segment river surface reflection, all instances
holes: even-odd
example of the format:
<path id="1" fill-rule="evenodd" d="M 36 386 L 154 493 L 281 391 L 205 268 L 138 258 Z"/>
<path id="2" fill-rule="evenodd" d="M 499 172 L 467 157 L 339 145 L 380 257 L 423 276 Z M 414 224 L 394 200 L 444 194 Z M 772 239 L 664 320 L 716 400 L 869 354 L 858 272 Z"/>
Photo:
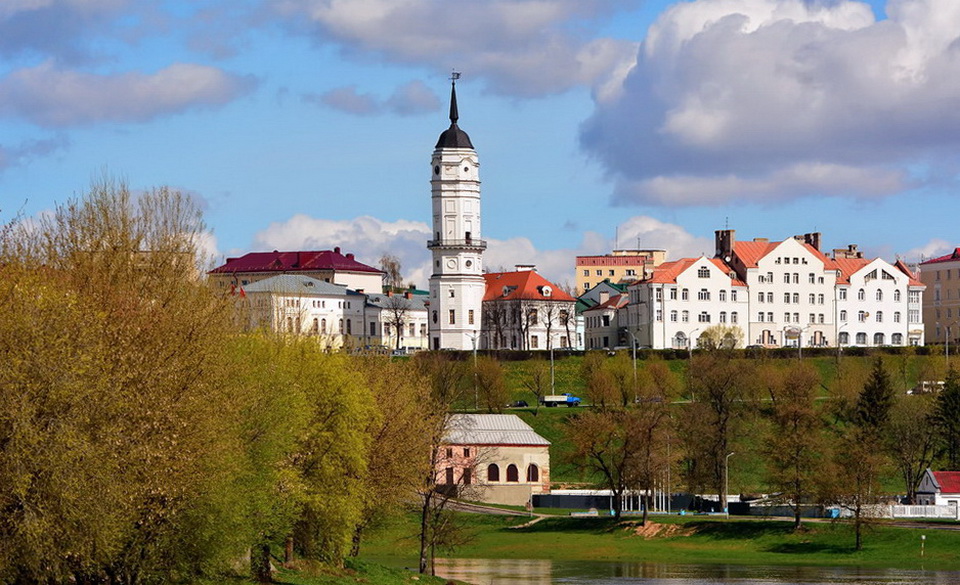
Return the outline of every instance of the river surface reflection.
<path id="1" fill-rule="evenodd" d="M 681 585 L 734 583 L 744 585 L 842 584 L 847 585 L 960 585 L 960 572 L 858 568 L 852 567 L 737 566 L 733 565 L 694 565 L 649 563 L 596 562 L 500 559 L 436 559 L 436 574 L 446 578 L 461 580 L 474 585 L 631 585 L 639 583 L 655 585 Z"/>

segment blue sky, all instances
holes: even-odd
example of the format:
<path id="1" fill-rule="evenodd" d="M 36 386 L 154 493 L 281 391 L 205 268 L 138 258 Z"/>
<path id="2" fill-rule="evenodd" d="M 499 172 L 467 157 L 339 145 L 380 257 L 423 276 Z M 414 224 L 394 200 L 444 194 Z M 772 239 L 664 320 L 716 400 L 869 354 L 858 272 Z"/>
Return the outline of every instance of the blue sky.
<path id="1" fill-rule="evenodd" d="M 461 127 L 469 133 L 480 155 L 487 267 L 532 263 L 554 281 L 572 281 L 573 256 L 624 247 L 665 247 L 672 258 L 713 252 L 713 231 L 729 226 L 742 238 L 781 238 L 812 231 L 822 231 L 826 249 L 855 243 L 872 255 L 912 260 L 944 253 L 958 244 L 956 202 L 960 129 L 960 4 L 952 0 L 896 0 L 867 3 L 842 0 L 697 0 L 686 2 L 615 0 L 5 0 L 0 5 L 0 219 L 41 214 L 83 191 L 105 171 L 141 190 L 166 185 L 191 193 L 201 202 L 212 234 L 208 250 L 218 258 L 255 250 L 341 247 L 373 265 L 384 251 L 400 256 L 407 277 L 423 287 L 429 274 L 429 161 L 438 134 L 446 128 L 450 70 L 463 72 L 458 87 Z"/>

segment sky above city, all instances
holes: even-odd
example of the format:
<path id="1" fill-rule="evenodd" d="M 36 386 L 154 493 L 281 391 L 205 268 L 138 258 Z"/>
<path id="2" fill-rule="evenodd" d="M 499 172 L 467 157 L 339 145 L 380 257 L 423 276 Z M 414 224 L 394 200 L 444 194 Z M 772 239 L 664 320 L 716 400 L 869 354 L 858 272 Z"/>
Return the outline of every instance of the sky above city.
<path id="1" fill-rule="evenodd" d="M 459 122 L 480 154 L 485 265 L 492 270 L 530 263 L 558 283 L 572 283 L 575 255 L 608 253 L 615 248 L 664 248 L 670 258 L 714 254 L 713 231 L 734 228 L 739 239 L 788 237 L 819 230 L 826 250 L 856 244 L 870 256 L 915 261 L 945 253 L 960 244 L 957 233 L 960 139 L 960 3 L 955 0 L 690 0 L 73 0 L 0 0 L 0 221 L 49 213 L 106 175 L 125 180 L 135 191 L 167 186 L 189 193 L 201 205 L 210 233 L 207 249 L 217 262 L 249 251 L 339 248 L 374 266 L 385 252 L 400 257 L 406 279 L 425 287 L 429 276 L 430 158 L 438 136 L 447 126 L 451 71 L 458 71 Z"/>

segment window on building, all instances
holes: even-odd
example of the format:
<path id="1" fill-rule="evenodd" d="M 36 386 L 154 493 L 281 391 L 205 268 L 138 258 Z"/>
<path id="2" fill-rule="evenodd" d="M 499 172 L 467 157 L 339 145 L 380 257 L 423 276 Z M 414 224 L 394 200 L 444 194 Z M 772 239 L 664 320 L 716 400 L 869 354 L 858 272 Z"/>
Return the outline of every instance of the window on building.
<path id="1" fill-rule="evenodd" d="M 876 292 L 876 301 L 882 301 L 883 299 L 883 291 L 879 289 Z"/>
<path id="2" fill-rule="evenodd" d="M 767 319 L 769 322 L 773 322 L 774 320 L 773 316 L 773 312 L 768 312 L 767 315 Z"/>
<path id="3" fill-rule="evenodd" d="M 669 296 L 670 300 L 677 300 L 677 289 L 675 288 L 671 288 L 670 290 L 670 294 Z M 657 289 L 658 291 L 662 289 Z"/>
<path id="4" fill-rule="evenodd" d="M 920 323 L 920 315 L 919 310 L 914 310 L 912 309 L 908 311 L 908 318 L 910 323 Z"/>
<path id="5" fill-rule="evenodd" d="M 816 277 L 814 273 L 809 273 L 808 278 L 808 282 L 811 284 L 815 284 L 816 280 Z"/>
<path id="6" fill-rule="evenodd" d="M 599 269 L 595 271 L 595 275 L 598 276 L 602 276 L 602 270 L 599 270 Z"/>
<path id="7" fill-rule="evenodd" d="M 474 309 L 469 309 L 468 312 L 468 324 L 473 325 L 474 323 Z M 411 334 L 412 336 L 412 331 Z"/>
<path id="8" fill-rule="evenodd" d="M 584 269 L 583 272 L 583 276 L 584 276 L 588 277 L 590 274 L 588 269 Z"/>
<path id="9" fill-rule="evenodd" d="M 536 323 L 538 320 L 538 310 L 535 308 L 533 308 L 528 311 L 528 322 L 531 323 Z"/>
<path id="10" fill-rule="evenodd" d="M 534 464 L 530 464 L 527 469 L 527 473 L 526 482 L 539 482 L 539 471 L 538 466 Z"/>
<path id="11" fill-rule="evenodd" d="M 843 288 L 840 288 L 838 292 L 838 296 L 839 300 L 846 300 L 847 298 L 847 289 Z"/>
<path id="12" fill-rule="evenodd" d="M 516 465 L 512 464 L 507 466 L 506 477 L 506 482 L 518 482 L 519 480 L 518 469 Z"/>
<path id="13" fill-rule="evenodd" d="M 758 295 L 758 301 L 761 303 L 763 303 L 765 299 L 765 295 L 763 292 L 759 292 Z"/>
<path id="14" fill-rule="evenodd" d="M 808 300 L 809 304 L 814 304 L 815 302 L 815 294 L 812 293 L 808 295 Z"/>
<path id="15" fill-rule="evenodd" d="M 372 336 L 376 335 L 376 322 L 370 322 L 369 325 L 369 329 L 370 333 L 368 333 Z"/>
<path id="16" fill-rule="evenodd" d="M 818 323 L 820 324 L 824 324 L 825 322 L 825 317 L 822 313 L 818 315 Z"/>
<path id="17" fill-rule="evenodd" d="M 816 316 L 814 313 L 810 313 L 809 316 L 808 323 L 812 324 L 816 322 Z"/>
<path id="18" fill-rule="evenodd" d="M 822 294 L 818 294 L 817 300 L 818 304 L 823 305 L 825 301 L 825 297 L 824 294 L 820 293 Z"/>
<path id="19" fill-rule="evenodd" d="M 500 470 L 498 464 L 490 464 L 487 468 L 487 481 L 492 482 L 500 482 Z"/>
<path id="20" fill-rule="evenodd" d="M 793 320 L 795 323 L 799 323 L 800 321 L 799 313 L 793 313 Z"/>
<path id="21" fill-rule="evenodd" d="M 881 311 L 877 311 L 875 316 L 876 322 L 880 323 L 883 322 L 883 312 Z"/>
<path id="22" fill-rule="evenodd" d="M 731 312 L 731 323 L 734 324 L 738 323 L 738 316 L 737 312 L 733 311 L 735 312 Z"/>
<path id="23" fill-rule="evenodd" d="M 610 325 L 610 315 L 602 315 L 601 317 L 602 321 L 602 325 L 606 327 Z"/>
<path id="24" fill-rule="evenodd" d="M 865 290 L 861 288 L 861 289 L 858 290 L 858 300 L 862 301 L 865 300 Z"/>
<path id="25" fill-rule="evenodd" d="M 794 284 L 799 284 L 799 273 L 793 273 L 792 276 L 792 280 Z"/>
<path id="26" fill-rule="evenodd" d="M 449 312 L 449 324 L 454 325 L 452 324 L 456 324 L 456 322 L 455 309 L 450 309 Z"/>
<path id="27" fill-rule="evenodd" d="M 585 282 L 584 285 L 584 290 L 589 290 L 590 288 L 590 284 L 589 282 Z"/>
<path id="28" fill-rule="evenodd" d="M 709 278 L 710 274 L 709 268 L 705 266 L 701 266 L 698 270 L 698 277 L 701 278 Z"/>
<path id="29" fill-rule="evenodd" d="M 893 319 L 894 323 L 900 323 L 901 321 L 901 313 L 898 311 L 893 313 Z"/>
<path id="30" fill-rule="evenodd" d="M 670 310 L 670 321 L 673 322 L 677 322 L 678 320 L 678 311 L 674 310 Z"/>
<path id="31" fill-rule="evenodd" d="M 791 303 L 791 297 L 790 293 L 787 292 L 783 294 L 783 302 L 787 304 Z"/>
<path id="32" fill-rule="evenodd" d="M 720 302 L 724 302 L 726 301 L 726 297 L 727 295 L 725 290 L 720 290 L 719 293 L 719 300 Z"/>
<path id="33" fill-rule="evenodd" d="M 867 313 L 864 311 L 858 311 L 858 321 L 861 322 L 865 322 L 867 318 Z"/>
<path id="34" fill-rule="evenodd" d="M 710 317 L 709 313 L 705 311 L 701 311 L 698 316 L 698 322 L 705 323 L 709 323 L 710 321 Z"/>
<path id="35" fill-rule="evenodd" d="M 681 318 L 682 316 L 682 322 L 689 322 L 689 311 L 685 310 L 682 313 Z"/>
<path id="36" fill-rule="evenodd" d="M 462 475 L 463 485 L 471 485 L 472 481 L 472 469 L 468 467 L 463 469 Z"/>
<path id="37" fill-rule="evenodd" d="M 448 447 L 447 449 L 446 447 L 446 458 L 450 459 L 451 458 L 453 457 L 453 448 Z"/>
<path id="38" fill-rule="evenodd" d="M 736 290 L 732 290 L 730 294 L 730 297 L 732 302 L 736 302 L 737 300 L 737 292 Z"/>
<path id="39" fill-rule="evenodd" d="M 894 299 L 892 299 L 896 302 L 900 302 L 901 300 L 901 291 L 899 290 L 895 290 L 894 293 Z"/>
<path id="40" fill-rule="evenodd" d="M 710 294 L 709 290 L 705 289 L 701 289 L 698 293 L 698 300 L 703 301 L 709 301 L 710 299 Z"/>
<path id="41" fill-rule="evenodd" d="M 537 335 L 532 335 L 531 338 L 531 349 L 538 349 L 539 347 L 539 339 Z"/>
<path id="42" fill-rule="evenodd" d="M 856 334 L 856 343 L 860 345 L 864 345 L 867 341 L 867 337 L 866 333 L 862 332 L 860 332 Z"/>
<path id="43" fill-rule="evenodd" d="M 347 319 L 346 324 L 346 333 L 348 334 L 352 334 L 352 321 L 351 319 Z"/>
<path id="44" fill-rule="evenodd" d="M 885 335 L 879 332 L 874 334 L 874 337 L 873 342 L 875 346 L 881 346 L 885 344 Z"/>
<path id="45" fill-rule="evenodd" d="M 721 311 L 719 315 L 719 322 L 722 323 L 726 323 L 727 321 L 727 315 L 725 311 Z"/>
<path id="46" fill-rule="evenodd" d="M 414 323 L 410 323 L 412 324 L 409 324 L 409 335 L 410 337 L 414 337 L 416 332 L 416 326 Z"/>
<path id="47" fill-rule="evenodd" d="M 758 315 L 758 322 L 764 322 L 765 313 L 763 312 L 759 312 Z"/>
<path id="48" fill-rule="evenodd" d="M 790 321 L 790 313 L 784 313 L 784 319 L 783 317 L 784 322 L 789 323 Z"/>
<path id="49" fill-rule="evenodd" d="M 845 310 L 841 310 L 839 314 L 839 319 L 842 323 L 843 322 L 847 321 L 847 311 Z"/>
<path id="50" fill-rule="evenodd" d="M 681 300 L 685 301 L 689 300 L 689 293 L 688 289 L 684 288 L 681 293 Z"/>
<path id="51" fill-rule="evenodd" d="M 657 309 L 655 314 L 656 316 L 655 318 L 657 322 L 661 322 L 663 317 L 662 309 Z"/>
<path id="52" fill-rule="evenodd" d="M 793 303 L 795 304 L 799 304 L 799 297 L 800 297 L 799 293 L 793 293 L 792 298 Z"/>
<path id="53" fill-rule="evenodd" d="M 790 279 L 791 277 L 789 273 L 784 273 L 784 283 L 788 284 L 790 283 Z"/>
<path id="54" fill-rule="evenodd" d="M 463 450 L 463 456 L 468 458 L 470 457 L 470 453 L 471 451 L 469 447 L 464 447 Z"/>
<path id="55" fill-rule="evenodd" d="M 845 345 L 849 344 L 849 333 L 845 332 L 840 332 L 839 336 L 838 337 L 838 341 L 840 345 Z"/>
<path id="56" fill-rule="evenodd" d="M 774 293 L 772 292 L 768 292 L 767 295 L 767 302 L 769 303 L 773 303 L 774 301 Z"/>
<path id="57" fill-rule="evenodd" d="M 894 345 L 902 345 L 903 343 L 903 339 L 902 334 L 898 333 L 894 333 L 891 337 L 891 343 Z"/>
<path id="58" fill-rule="evenodd" d="M 454 471 L 454 467 L 447 467 L 445 470 L 445 485 L 455 485 Z"/>
<path id="59" fill-rule="evenodd" d="M 344 321 L 343 319 L 339 319 L 339 325 L 338 329 L 340 334 L 343 334 L 344 332 Z"/>
<path id="60" fill-rule="evenodd" d="M 909 303 L 919 303 L 920 301 L 920 291 L 910 291 L 909 294 Z"/>
<path id="61" fill-rule="evenodd" d="M 615 271 L 611 269 L 612 270 L 608 270 L 608 276 L 612 277 L 615 276 Z"/>

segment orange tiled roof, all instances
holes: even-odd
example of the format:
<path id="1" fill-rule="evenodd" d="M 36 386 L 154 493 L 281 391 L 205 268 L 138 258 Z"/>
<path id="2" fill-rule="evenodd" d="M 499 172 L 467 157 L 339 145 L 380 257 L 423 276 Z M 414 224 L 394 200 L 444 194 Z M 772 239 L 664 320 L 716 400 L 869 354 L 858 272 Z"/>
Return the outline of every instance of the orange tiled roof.
<path id="1" fill-rule="evenodd" d="M 756 268 L 758 261 L 780 244 L 780 242 L 754 241 L 736 241 L 734 244 L 734 252 L 747 268 Z"/>
<path id="2" fill-rule="evenodd" d="M 500 299 L 511 300 L 575 301 L 575 299 L 541 276 L 535 270 L 521 270 L 523 271 L 491 273 L 484 274 L 486 289 L 483 301 Z M 543 296 L 543 286 L 550 286 L 551 292 L 550 296 Z"/>
<path id="3" fill-rule="evenodd" d="M 904 262 L 899 258 L 894 265 L 898 269 L 909 277 L 909 286 L 918 286 L 925 287 L 924 283 L 922 283 Z"/>
<path id="4" fill-rule="evenodd" d="M 874 260 L 863 258 L 836 258 L 831 261 L 833 266 L 841 272 L 837 279 L 837 284 L 849 284 L 852 275 Z"/>
<path id="5" fill-rule="evenodd" d="M 653 283 L 676 283 L 676 277 L 697 260 L 696 258 L 684 258 L 675 261 L 665 262 L 658 267 L 654 269 L 653 274 L 646 282 Z"/>

